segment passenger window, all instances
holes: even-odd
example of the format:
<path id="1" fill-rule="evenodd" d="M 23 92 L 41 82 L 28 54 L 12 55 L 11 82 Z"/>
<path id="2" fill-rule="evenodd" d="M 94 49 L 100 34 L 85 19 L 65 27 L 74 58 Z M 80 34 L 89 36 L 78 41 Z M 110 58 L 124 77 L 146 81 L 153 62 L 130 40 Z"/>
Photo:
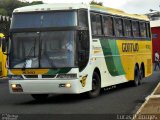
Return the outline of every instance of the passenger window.
<path id="1" fill-rule="evenodd" d="M 115 33 L 117 37 L 121 37 L 124 36 L 123 31 L 123 26 L 122 19 L 118 18 L 115 18 Z"/>
<path id="2" fill-rule="evenodd" d="M 112 18 L 108 16 L 104 16 L 103 19 L 104 35 L 105 34 L 107 36 L 113 36 L 114 33 L 113 30 L 114 32 L 113 27 L 113 19 Z"/>
<path id="3" fill-rule="evenodd" d="M 95 14 L 91 14 L 91 24 L 92 34 L 95 35 L 97 34 L 96 19 L 96 15 Z"/>
<path id="4" fill-rule="evenodd" d="M 98 35 L 102 35 L 102 29 L 101 20 L 101 16 L 100 15 L 96 15 L 97 23 L 97 33 Z"/>
<path id="5" fill-rule="evenodd" d="M 136 37 L 140 37 L 139 27 L 139 23 L 136 21 L 132 21 L 132 26 L 133 36 Z"/>
<path id="6" fill-rule="evenodd" d="M 125 36 L 130 37 L 132 36 L 132 30 L 131 21 L 129 20 L 124 20 L 124 24 Z"/>
<path id="7" fill-rule="evenodd" d="M 152 37 L 151 36 L 150 31 L 150 27 L 149 23 L 146 23 L 147 35 L 148 38 Z"/>
<path id="8" fill-rule="evenodd" d="M 92 14 L 91 15 L 91 22 L 92 34 L 95 35 L 102 35 L 102 30 L 101 17 L 100 15 Z"/>
<path id="9" fill-rule="evenodd" d="M 146 27 L 145 23 L 141 22 L 140 23 L 140 29 L 141 37 L 146 37 Z"/>

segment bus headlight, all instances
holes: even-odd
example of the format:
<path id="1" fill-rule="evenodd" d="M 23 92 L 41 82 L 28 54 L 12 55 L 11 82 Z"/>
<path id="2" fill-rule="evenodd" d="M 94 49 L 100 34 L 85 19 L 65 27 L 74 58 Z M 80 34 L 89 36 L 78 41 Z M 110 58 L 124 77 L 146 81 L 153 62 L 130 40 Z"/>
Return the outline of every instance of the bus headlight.
<path id="1" fill-rule="evenodd" d="M 23 92 L 22 86 L 19 84 L 11 84 L 12 91 L 15 92 Z"/>
<path id="2" fill-rule="evenodd" d="M 57 78 L 59 78 L 72 79 L 73 79 L 77 78 L 77 74 L 59 74 L 58 73 Z"/>
<path id="3" fill-rule="evenodd" d="M 12 84 L 11 86 L 13 90 L 14 89 L 16 88 L 16 84 Z"/>
<path id="4" fill-rule="evenodd" d="M 72 84 L 69 83 L 65 84 L 65 86 L 66 88 L 70 88 L 72 86 L 70 85 Z"/>
<path id="5" fill-rule="evenodd" d="M 60 86 L 58 87 L 63 88 L 71 88 L 71 84 L 69 83 L 63 83 L 58 85 Z"/>

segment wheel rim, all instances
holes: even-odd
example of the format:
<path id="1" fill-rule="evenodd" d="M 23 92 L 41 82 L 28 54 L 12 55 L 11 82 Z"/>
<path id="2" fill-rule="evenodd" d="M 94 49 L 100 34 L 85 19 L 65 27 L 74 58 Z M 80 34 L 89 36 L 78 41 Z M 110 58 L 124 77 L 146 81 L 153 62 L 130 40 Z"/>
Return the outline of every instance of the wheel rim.
<path id="1" fill-rule="evenodd" d="M 140 78 L 141 80 L 144 76 L 143 71 L 144 70 L 140 69 Z"/>
<path id="2" fill-rule="evenodd" d="M 138 86 L 139 83 L 138 76 L 136 76 L 135 81 Z"/>
<path id="3" fill-rule="evenodd" d="M 140 84 L 141 74 L 140 76 L 141 72 L 140 71 L 136 71 L 135 77 L 135 81 L 136 85 L 139 85 Z"/>
<path id="4" fill-rule="evenodd" d="M 99 86 L 98 82 L 94 77 L 93 79 L 92 88 L 92 92 L 96 91 L 97 90 Z"/>
<path id="5" fill-rule="evenodd" d="M 139 72 L 137 70 L 135 76 L 135 81 L 136 85 L 139 85 Z"/>

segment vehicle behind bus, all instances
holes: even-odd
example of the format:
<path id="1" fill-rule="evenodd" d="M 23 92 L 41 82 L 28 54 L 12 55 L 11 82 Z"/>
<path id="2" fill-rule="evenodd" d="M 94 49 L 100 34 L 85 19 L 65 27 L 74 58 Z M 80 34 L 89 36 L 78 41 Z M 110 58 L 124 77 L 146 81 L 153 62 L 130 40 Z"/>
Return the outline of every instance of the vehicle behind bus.
<path id="1" fill-rule="evenodd" d="M 7 77 L 7 70 L 6 65 L 7 55 L 6 57 L 5 53 L 2 52 L 2 42 L 5 41 L 5 37 L 3 33 L 0 33 L 0 77 L 2 78 Z"/>

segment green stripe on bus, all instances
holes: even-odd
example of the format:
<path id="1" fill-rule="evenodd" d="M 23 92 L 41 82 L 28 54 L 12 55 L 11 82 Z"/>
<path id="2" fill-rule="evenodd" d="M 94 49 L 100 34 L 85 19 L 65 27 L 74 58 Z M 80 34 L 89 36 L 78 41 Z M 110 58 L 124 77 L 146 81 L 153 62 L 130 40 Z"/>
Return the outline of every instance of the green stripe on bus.
<path id="1" fill-rule="evenodd" d="M 70 68 L 60 68 L 58 69 L 49 69 L 49 71 L 44 75 L 53 75 L 60 74 L 67 73 L 72 69 Z"/>
<path id="2" fill-rule="evenodd" d="M 122 64 L 119 54 L 118 47 L 116 42 L 117 41 L 112 39 L 110 40 L 111 39 L 105 40 L 107 39 L 102 39 L 100 40 L 103 51 L 104 56 L 109 73 L 113 76 L 116 76 L 125 74 Z"/>

